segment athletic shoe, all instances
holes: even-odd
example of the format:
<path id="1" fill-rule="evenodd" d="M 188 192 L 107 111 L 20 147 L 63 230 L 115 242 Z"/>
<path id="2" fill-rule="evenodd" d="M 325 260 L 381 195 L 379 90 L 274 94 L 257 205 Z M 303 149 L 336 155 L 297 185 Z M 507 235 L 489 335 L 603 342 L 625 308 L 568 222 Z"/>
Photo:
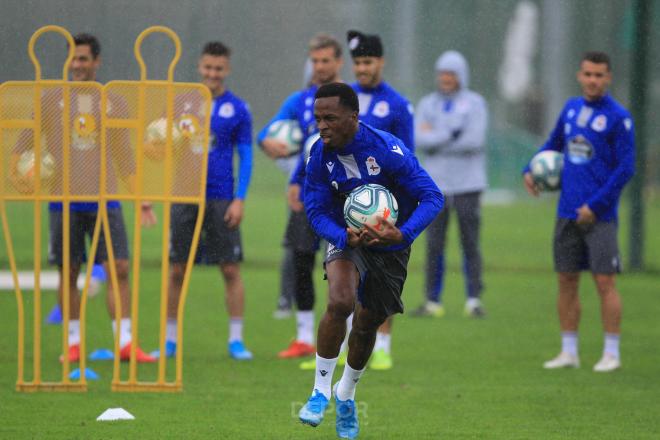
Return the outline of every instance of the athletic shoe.
<path id="1" fill-rule="evenodd" d="M 561 352 L 557 357 L 544 363 L 543 368 L 547 369 L 570 368 L 579 368 L 580 364 L 578 356 L 573 355 L 566 352 Z"/>
<path id="2" fill-rule="evenodd" d="M 314 345 L 308 344 L 301 341 L 293 340 L 287 349 L 282 351 L 278 353 L 278 358 L 296 358 L 310 356 L 315 354 L 316 350 Z"/>
<path id="3" fill-rule="evenodd" d="M 610 372 L 618 369 L 622 366 L 619 358 L 614 356 L 610 354 L 604 354 L 603 356 L 595 366 L 594 364 L 593 371 L 596 372 Z"/>
<path id="4" fill-rule="evenodd" d="M 157 358 L 146 353 L 138 346 L 136 349 L 136 361 L 139 363 L 152 363 L 157 362 Z M 127 343 L 124 347 L 120 349 L 120 361 L 129 361 L 130 359 L 131 347 L 132 343 Z"/>
<path id="5" fill-rule="evenodd" d="M 486 313 L 481 302 L 478 298 L 469 298 L 465 305 L 464 311 L 465 317 L 477 318 L 481 318 L 485 317 Z"/>
<path id="6" fill-rule="evenodd" d="M 304 361 L 299 364 L 299 368 L 302 370 L 316 370 L 316 359 L 314 358 L 307 361 Z M 347 359 L 347 352 L 340 352 L 338 359 L 337 366 L 345 366 Z"/>
<path id="7" fill-rule="evenodd" d="M 387 370 L 391 369 L 393 365 L 392 356 L 383 349 L 380 349 L 373 352 L 371 359 L 369 363 L 369 368 L 373 370 Z"/>
<path id="8" fill-rule="evenodd" d="M 243 342 L 239 340 L 236 340 L 229 343 L 228 350 L 229 350 L 229 354 L 233 359 L 238 360 L 251 360 L 253 357 L 252 353 L 246 349 Z"/>
<path id="9" fill-rule="evenodd" d="M 176 342 L 170 341 L 166 341 L 165 344 L 165 352 L 166 358 L 173 358 L 176 354 Z M 155 350 L 150 353 L 151 357 L 152 356 L 156 358 L 156 359 L 160 358 L 160 350 Z"/>
<path id="10" fill-rule="evenodd" d="M 318 390 L 314 388 L 313 394 L 299 412 L 299 418 L 302 423 L 315 427 L 323 421 L 324 413 L 329 403 L 328 399 Z"/>
<path id="11" fill-rule="evenodd" d="M 333 387 L 333 391 L 335 399 L 336 411 L 336 431 L 339 438 L 356 439 L 359 433 L 359 426 L 355 404 L 355 400 L 347 400 L 343 401 L 338 398 L 336 391 L 339 383 L 337 382 Z"/>
<path id="12" fill-rule="evenodd" d="M 79 344 L 73 344 L 75 345 L 70 345 L 68 351 L 68 358 L 69 362 L 78 362 L 80 358 L 80 348 Z M 64 356 L 60 355 L 59 359 L 61 363 L 64 362 Z"/>
<path id="13" fill-rule="evenodd" d="M 433 317 L 440 318 L 445 316 L 445 310 L 442 304 L 437 302 L 431 301 L 427 301 L 412 312 L 412 317 Z"/>

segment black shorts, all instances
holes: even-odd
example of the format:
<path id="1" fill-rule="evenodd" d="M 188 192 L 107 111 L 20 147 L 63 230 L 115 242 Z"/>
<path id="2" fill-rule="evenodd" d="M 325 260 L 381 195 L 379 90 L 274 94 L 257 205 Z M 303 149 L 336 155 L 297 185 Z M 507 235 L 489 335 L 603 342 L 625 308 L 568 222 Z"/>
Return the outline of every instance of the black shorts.
<path id="1" fill-rule="evenodd" d="M 228 228 L 224 218 L 225 213 L 231 201 L 227 200 L 207 200 L 199 245 L 199 249 L 204 249 L 198 260 L 204 263 L 209 264 L 237 263 L 243 260 L 240 232 L 238 228 L 232 229 Z M 170 261 L 174 263 L 185 263 L 188 259 L 198 212 L 198 206 L 189 204 L 173 204 L 171 208 L 170 251 Z"/>
<path id="2" fill-rule="evenodd" d="M 285 234 L 284 246 L 298 252 L 311 253 L 315 253 L 319 248 L 319 239 L 309 223 L 306 215 L 304 211 L 298 212 L 298 213 L 291 211 L 289 217 Z"/>
<path id="3" fill-rule="evenodd" d="M 591 225 L 579 225 L 572 219 L 558 218 L 555 225 L 553 249 L 555 270 L 559 272 L 578 272 L 586 269 L 596 274 L 612 274 L 621 272 L 621 261 L 617 241 L 617 224 L 613 222 L 597 222 Z"/>
<path id="4" fill-rule="evenodd" d="M 357 294 L 358 300 L 363 307 L 382 316 L 388 316 L 398 313 L 403 313 L 404 307 L 401 298 L 403 288 L 407 275 L 407 266 L 411 251 L 409 247 L 403 250 L 391 252 L 377 252 L 365 247 L 340 249 L 328 244 L 324 265 L 338 259 L 345 259 L 354 263 L 360 275 L 360 283 Z"/>
<path id="5" fill-rule="evenodd" d="M 87 261 L 86 252 L 86 236 L 91 241 L 98 213 L 97 211 L 70 211 L 70 263 L 80 265 Z M 114 256 L 115 259 L 129 259 L 127 235 L 121 208 L 108 208 L 108 217 Z M 49 263 L 61 267 L 63 263 L 63 211 L 49 211 L 49 242 L 48 257 Z M 97 252 L 94 261 L 96 265 L 108 260 L 104 231 L 101 228 Z"/>

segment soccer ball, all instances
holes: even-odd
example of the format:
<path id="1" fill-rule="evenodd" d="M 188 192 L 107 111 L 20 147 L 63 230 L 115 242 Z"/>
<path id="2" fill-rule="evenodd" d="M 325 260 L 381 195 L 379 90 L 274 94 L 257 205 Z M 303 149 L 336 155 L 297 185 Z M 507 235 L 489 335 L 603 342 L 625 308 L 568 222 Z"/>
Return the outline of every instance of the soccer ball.
<path id="1" fill-rule="evenodd" d="M 365 223 L 374 226 L 379 225 L 376 219 L 377 215 L 383 218 L 391 224 L 395 225 L 398 217 L 398 204 L 395 198 L 388 189 L 380 185 L 374 184 L 367 184 L 356 188 L 350 193 L 345 202 L 343 211 L 345 220 L 349 228 L 356 231 L 360 229 Z"/>
<path id="2" fill-rule="evenodd" d="M 530 163 L 530 170 L 533 181 L 540 190 L 545 191 L 557 191 L 561 186 L 561 175 L 563 167 L 563 155 L 556 151 L 549 150 L 540 152 L 533 157 Z"/>
<path id="3" fill-rule="evenodd" d="M 267 132 L 267 138 L 272 138 L 281 142 L 287 146 L 287 150 L 290 155 L 298 153 L 301 147 L 301 143 L 303 136 L 299 124 L 296 120 L 278 120 L 270 125 Z"/>
<path id="4" fill-rule="evenodd" d="M 161 118 L 151 122 L 146 128 L 145 133 L 144 152 L 147 157 L 153 160 L 159 161 L 165 158 L 165 149 L 167 137 L 167 118 Z M 181 132 L 177 126 L 176 122 L 173 122 L 171 126 L 172 134 L 172 144 L 174 145 L 180 142 L 182 138 Z"/>
<path id="5" fill-rule="evenodd" d="M 17 163 L 17 171 L 19 176 L 24 178 L 33 179 L 36 171 L 35 162 L 35 155 L 34 150 L 30 150 L 24 152 L 21 154 Z M 55 160 L 51 153 L 42 150 L 41 158 L 40 176 L 42 180 L 46 180 L 52 178 L 55 173 Z"/>

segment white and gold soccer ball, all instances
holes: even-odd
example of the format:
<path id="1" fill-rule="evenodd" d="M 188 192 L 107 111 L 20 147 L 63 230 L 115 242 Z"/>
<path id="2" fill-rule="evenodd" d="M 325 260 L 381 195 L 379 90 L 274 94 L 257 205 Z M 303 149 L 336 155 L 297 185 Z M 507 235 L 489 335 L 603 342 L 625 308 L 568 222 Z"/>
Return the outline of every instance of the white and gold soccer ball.
<path id="1" fill-rule="evenodd" d="M 144 151 L 146 156 L 152 160 L 159 161 L 165 157 L 165 149 L 167 141 L 167 136 L 168 124 L 166 118 L 160 118 L 151 122 L 146 128 L 144 138 Z M 171 125 L 171 135 L 172 145 L 178 144 L 182 138 L 182 134 L 174 120 Z"/>
<path id="2" fill-rule="evenodd" d="M 22 153 L 17 163 L 17 172 L 20 178 L 34 179 L 36 171 L 36 167 L 35 154 L 34 150 L 29 150 Z M 55 166 L 56 166 L 54 157 L 48 151 L 42 151 L 41 156 L 40 177 L 43 181 L 52 178 L 55 173 Z"/>

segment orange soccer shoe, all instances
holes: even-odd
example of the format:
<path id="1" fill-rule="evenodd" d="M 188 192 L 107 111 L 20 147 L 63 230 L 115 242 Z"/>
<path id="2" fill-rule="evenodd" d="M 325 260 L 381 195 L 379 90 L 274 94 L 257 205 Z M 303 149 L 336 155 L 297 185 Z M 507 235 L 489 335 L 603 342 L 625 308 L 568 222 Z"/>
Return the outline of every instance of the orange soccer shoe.
<path id="1" fill-rule="evenodd" d="M 69 363 L 70 362 L 78 362 L 80 359 L 80 348 L 79 344 L 69 345 L 68 356 Z M 61 363 L 64 362 L 64 356 L 60 354 L 59 360 Z"/>
<path id="2" fill-rule="evenodd" d="M 153 363 L 158 361 L 158 358 L 150 355 L 146 353 L 138 346 L 136 349 L 136 361 L 139 363 Z M 127 343 L 120 351 L 120 361 L 129 361 L 130 359 L 131 347 L 131 343 Z"/>
<path id="3" fill-rule="evenodd" d="M 293 340 L 287 349 L 282 351 L 278 353 L 278 358 L 297 358 L 309 356 L 314 355 L 316 352 L 315 346 L 301 341 Z"/>

